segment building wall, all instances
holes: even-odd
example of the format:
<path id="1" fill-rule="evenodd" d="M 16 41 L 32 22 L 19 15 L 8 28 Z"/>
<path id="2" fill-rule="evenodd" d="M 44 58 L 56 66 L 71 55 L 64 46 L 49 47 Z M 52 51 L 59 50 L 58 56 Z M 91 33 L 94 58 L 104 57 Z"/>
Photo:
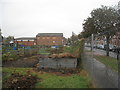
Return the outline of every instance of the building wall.
<path id="1" fill-rule="evenodd" d="M 117 32 L 116 35 L 113 36 L 110 42 L 112 45 L 119 46 L 120 44 L 120 32 Z"/>
<path id="2" fill-rule="evenodd" d="M 63 37 L 52 37 L 42 36 L 38 36 L 36 37 L 37 43 L 37 45 L 45 45 L 49 46 L 56 45 L 63 45 Z"/>
<path id="3" fill-rule="evenodd" d="M 33 41 L 15 41 L 15 43 L 16 43 L 27 46 L 31 46 L 35 45 L 35 42 Z"/>

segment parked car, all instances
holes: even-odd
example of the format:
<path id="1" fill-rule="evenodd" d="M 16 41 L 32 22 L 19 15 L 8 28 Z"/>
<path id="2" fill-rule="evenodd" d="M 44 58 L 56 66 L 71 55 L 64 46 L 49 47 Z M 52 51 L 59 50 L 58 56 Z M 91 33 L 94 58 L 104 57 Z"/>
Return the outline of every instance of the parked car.
<path id="1" fill-rule="evenodd" d="M 94 43 L 93 48 L 97 48 L 97 44 L 96 46 Z"/>
<path id="2" fill-rule="evenodd" d="M 110 44 L 109 45 L 109 51 L 113 51 L 114 45 Z M 106 50 L 107 49 L 107 45 L 104 45 L 104 49 Z"/>
<path id="3" fill-rule="evenodd" d="M 89 43 L 85 43 L 86 48 L 87 47 L 91 47 L 91 44 Z"/>
<path id="4" fill-rule="evenodd" d="M 104 49 L 104 45 L 100 44 L 98 44 L 97 43 L 96 48 L 100 49 Z"/>
<path id="5" fill-rule="evenodd" d="M 113 48 L 112 51 L 118 53 L 120 53 L 120 45 L 118 48 L 117 46 Z"/>

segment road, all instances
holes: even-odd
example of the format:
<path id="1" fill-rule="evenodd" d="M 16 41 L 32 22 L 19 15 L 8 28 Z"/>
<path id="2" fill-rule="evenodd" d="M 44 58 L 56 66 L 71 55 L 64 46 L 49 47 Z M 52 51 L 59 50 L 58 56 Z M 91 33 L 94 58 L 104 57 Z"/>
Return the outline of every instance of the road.
<path id="1" fill-rule="evenodd" d="M 106 51 L 105 50 L 97 49 L 94 48 L 93 50 L 93 54 L 96 55 L 101 55 L 106 56 Z M 113 52 L 110 51 L 109 54 L 110 57 L 117 58 L 117 54 Z M 85 47 L 85 49 L 90 50 L 92 48 L 88 47 Z M 120 57 L 120 54 L 119 55 Z"/>

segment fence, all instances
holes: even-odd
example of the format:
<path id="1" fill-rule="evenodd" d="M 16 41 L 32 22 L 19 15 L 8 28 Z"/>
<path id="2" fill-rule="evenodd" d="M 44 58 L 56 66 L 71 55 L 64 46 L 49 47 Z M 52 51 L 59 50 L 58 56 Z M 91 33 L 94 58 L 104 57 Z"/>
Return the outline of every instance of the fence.
<path id="1" fill-rule="evenodd" d="M 88 37 L 85 42 L 85 48 L 84 52 L 82 56 L 83 67 L 86 69 L 93 80 L 97 88 L 120 88 L 119 85 L 120 87 L 120 75 L 118 74 L 119 72 L 119 61 L 117 61 L 118 60 L 120 60 L 120 32 L 117 32 L 117 33 L 110 37 L 109 42 L 108 51 L 109 49 L 109 56 L 117 59 L 116 60 L 118 63 L 115 65 L 118 66 L 118 72 L 114 71 L 106 65 L 100 62 L 94 58 L 94 55 L 100 55 L 105 56 L 107 55 L 106 51 L 107 49 L 106 44 L 107 46 L 107 40 L 105 35 L 101 33 L 102 34 L 95 34 L 90 36 L 92 37 Z M 112 33 L 112 31 L 108 32 L 111 33 Z"/>
<path id="2" fill-rule="evenodd" d="M 118 88 L 120 83 L 119 82 L 119 77 L 118 73 L 113 71 L 105 65 L 102 63 L 98 61 L 94 58 L 93 57 L 91 53 L 90 55 L 91 52 L 84 51 L 84 54 L 82 56 L 83 68 L 87 70 L 96 87 L 99 88 Z"/>
<path id="3" fill-rule="evenodd" d="M 95 34 L 92 36 L 91 34 L 91 37 L 88 37 L 85 42 L 85 46 L 91 47 L 91 50 L 93 47 L 94 51 L 96 49 L 100 49 L 106 51 L 107 51 L 107 49 L 109 49 L 108 50 L 110 53 L 114 53 L 114 55 L 112 55 L 112 57 L 118 59 L 116 60 L 120 60 L 120 33 L 118 30 L 118 32 L 114 34 L 114 35 L 109 38 L 109 43 L 108 48 L 107 48 L 107 40 L 105 35 L 103 34 Z M 113 31 L 109 32 L 109 33 L 113 33 L 111 32 Z M 104 54 L 107 55 L 107 54 L 108 53 Z"/>

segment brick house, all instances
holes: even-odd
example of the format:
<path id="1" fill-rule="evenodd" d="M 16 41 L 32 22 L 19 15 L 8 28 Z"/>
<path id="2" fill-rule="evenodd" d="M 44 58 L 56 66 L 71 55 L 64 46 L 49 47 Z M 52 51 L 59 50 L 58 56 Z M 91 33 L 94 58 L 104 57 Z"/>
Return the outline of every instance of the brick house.
<path id="1" fill-rule="evenodd" d="M 20 38 L 16 38 L 14 42 L 20 45 L 31 46 L 36 45 L 36 38 L 34 37 L 24 37 Z"/>
<path id="2" fill-rule="evenodd" d="M 64 41 L 63 34 L 64 33 L 38 33 L 36 36 L 36 41 L 37 45 L 51 46 L 59 46 L 64 44 L 63 41 Z"/>
<path id="3" fill-rule="evenodd" d="M 110 42 L 111 44 L 115 46 L 119 46 L 120 44 L 120 32 L 117 32 L 116 35 L 113 36 L 111 41 Z"/>

